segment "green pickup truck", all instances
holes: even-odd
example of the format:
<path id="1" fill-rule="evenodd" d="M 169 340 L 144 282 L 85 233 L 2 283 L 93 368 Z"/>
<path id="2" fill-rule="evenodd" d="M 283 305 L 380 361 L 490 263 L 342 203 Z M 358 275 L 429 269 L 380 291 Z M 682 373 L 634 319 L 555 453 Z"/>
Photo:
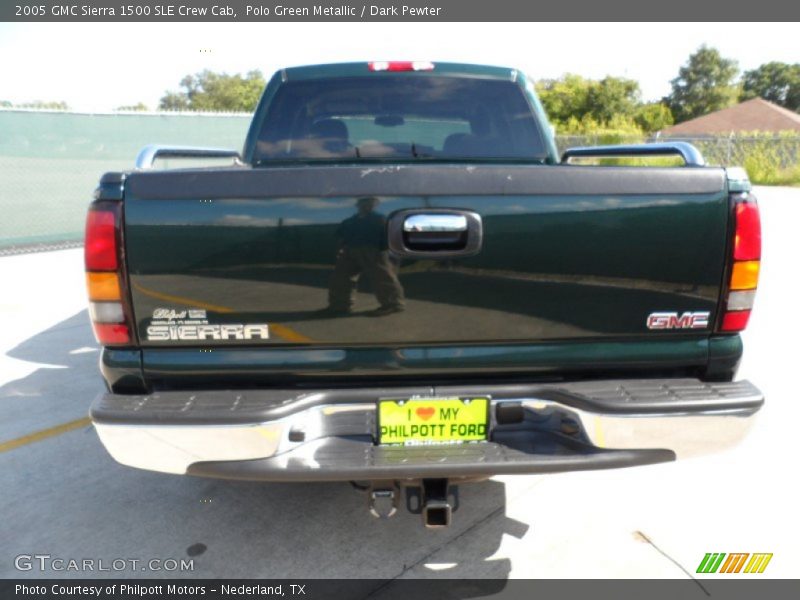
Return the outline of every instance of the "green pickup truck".
<path id="1" fill-rule="evenodd" d="M 290 68 L 276 72 L 263 93 L 242 150 L 147 146 L 130 172 L 104 174 L 87 215 L 85 254 L 91 320 L 102 351 L 100 367 L 108 389 L 94 401 L 90 414 L 101 441 L 116 460 L 128 466 L 176 474 L 265 481 L 349 481 L 366 492 L 372 514 L 388 518 L 404 503 L 430 527 L 447 526 L 458 503 L 456 485 L 501 474 L 531 474 L 647 465 L 729 446 L 744 436 L 764 398 L 748 381 L 734 381 L 758 277 L 761 246 L 758 208 L 743 170 L 709 167 L 691 144 L 667 143 L 568 149 L 561 157 L 531 81 L 515 69 L 425 62 L 367 62 Z M 164 158 L 215 159 L 217 166 L 156 170 L 153 162 Z M 671 156 L 676 166 L 631 166 L 649 156 Z"/>

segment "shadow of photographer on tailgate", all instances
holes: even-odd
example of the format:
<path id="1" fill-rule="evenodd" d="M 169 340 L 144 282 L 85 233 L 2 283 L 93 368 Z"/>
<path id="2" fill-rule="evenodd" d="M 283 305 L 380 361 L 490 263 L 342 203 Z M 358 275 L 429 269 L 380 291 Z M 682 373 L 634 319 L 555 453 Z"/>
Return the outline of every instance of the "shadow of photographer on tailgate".
<path id="1" fill-rule="evenodd" d="M 335 234 L 337 245 L 336 265 L 330 279 L 328 305 L 322 312 L 332 316 L 348 315 L 352 313 L 355 291 L 360 277 L 364 275 L 371 281 L 374 295 L 381 306 L 367 314 L 371 316 L 385 316 L 405 310 L 404 292 L 396 273 L 396 269 L 389 256 L 386 234 L 386 217 L 375 210 L 380 200 L 374 197 L 363 197 L 358 199 L 356 206 L 358 212 L 340 223 Z"/>

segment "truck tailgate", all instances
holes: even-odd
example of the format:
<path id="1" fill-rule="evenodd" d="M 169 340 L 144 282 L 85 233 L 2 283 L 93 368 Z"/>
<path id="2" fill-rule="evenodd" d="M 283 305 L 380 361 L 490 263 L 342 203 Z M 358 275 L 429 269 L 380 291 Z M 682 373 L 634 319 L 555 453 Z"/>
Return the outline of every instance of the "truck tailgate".
<path id="1" fill-rule="evenodd" d="M 138 339 L 142 347 L 296 347 L 392 347 L 619 340 L 707 339 L 713 327 L 724 271 L 729 208 L 723 169 L 510 165 L 364 164 L 356 166 L 313 166 L 184 170 L 130 173 L 125 186 L 125 251 Z M 476 252 L 393 256 L 381 264 L 386 226 L 399 211 L 426 214 L 473 214 L 478 216 L 483 235 Z M 352 222 L 361 198 L 368 198 L 374 225 L 384 231 L 374 237 L 363 226 L 347 243 L 375 247 L 363 256 L 342 265 L 342 223 Z M 341 302 L 342 268 L 355 277 L 355 300 L 350 314 L 322 313 L 333 295 Z M 708 314 L 694 323 L 683 323 L 679 329 L 650 329 L 649 315 L 660 312 Z M 374 316 L 374 308 L 405 298 L 404 311 Z"/>

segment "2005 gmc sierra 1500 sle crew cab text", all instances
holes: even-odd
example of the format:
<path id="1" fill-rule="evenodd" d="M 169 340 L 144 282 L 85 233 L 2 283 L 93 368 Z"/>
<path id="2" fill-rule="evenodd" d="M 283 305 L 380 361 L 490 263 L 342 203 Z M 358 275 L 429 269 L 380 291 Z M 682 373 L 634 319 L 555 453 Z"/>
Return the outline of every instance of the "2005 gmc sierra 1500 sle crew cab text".
<path id="1" fill-rule="evenodd" d="M 743 436 L 764 399 L 749 381 L 733 381 L 742 352 L 740 333 L 747 323 L 758 279 L 761 239 L 758 208 L 743 170 L 707 167 L 697 149 L 682 142 L 569 149 L 561 157 L 531 82 L 515 69 L 425 62 L 376 62 L 287 68 L 271 78 L 256 110 L 241 156 L 231 150 L 146 146 L 134 170 L 104 175 L 88 212 L 85 249 L 90 315 L 102 350 L 101 369 L 108 388 L 92 405 L 91 416 L 102 443 L 119 463 L 175 474 L 267 481 L 351 481 L 366 489 L 373 514 L 393 515 L 401 499 L 431 527 L 448 525 L 457 502 L 456 485 L 500 474 L 548 473 L 652 464 L 731 445 Z M 230 166 L 153 169 L 154 160 L 164 157 L 233 158 Z M 683 163 L 672 167 L 585 163 L 672 154 Z"/>

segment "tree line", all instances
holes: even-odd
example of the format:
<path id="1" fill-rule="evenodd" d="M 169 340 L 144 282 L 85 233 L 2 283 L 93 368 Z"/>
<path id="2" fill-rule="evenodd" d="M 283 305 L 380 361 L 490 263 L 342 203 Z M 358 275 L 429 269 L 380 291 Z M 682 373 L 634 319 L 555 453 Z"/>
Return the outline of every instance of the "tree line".
<path id="1" fill-rule="evenodd" d="M 704 45 L 697 49 L 680 68 L 676 77 L 671 80 L 671 93 L 659 101 L 643 102 L 639 82 L 628 78 L 609 76 L 599 80 L 588 79 L 576 74 L 566 74 L 560 78 L 537 81 L 536 88 L 541 101 L 551 121 L 560 133 L 586 133 L 611 130 L 626 133 L 651 133 L 677 123 L 703 115 L 751 98 L 760 97 L 800 113 L 800 63 L 769 62 L 741 75 L 736 61 L 722 56 L 718 50 Z M 169 91 L 160 99 L 159 110 L 253 111 L 266 81 L 262 73 L 255 69 L 244 76 L 206 71 L 187 76 L 180 82 L 180 91 Z"/>
<path id="2" fill-rule="evenodd" d="M 596 80 L 569 73 L 559 78 L 541 80 L 536 83 L 537 92 L 549 118 L 560 134 L 582 134 L 609 131 L 620 133 L 651 133 L 680 122 L 695 118 L 752 98 L 759 97 L 800 113 L 800 63 L 768 62 L 741 74 L 736 60 L 723 57 L 717 49 L 703 45 L 690 55 L 671 82 L 671 93 L 658 101 L 646 102 L 642 100 L 639 83 L 633 79 L 611 76 Z M 243 75 L 204 71 L 183 77 L 178 90 L 166 91 L 157 106 L 159 110 L 249 112 L 254 110 L 266 81 L 260 70 L 252 70 Z M 14 106 L 16 107 L 69 109 L 65 102 L 37 102 Z M 117 110 L 146 111 L 150 108 L 140 102 L 132 105 L 118 107 Z M 12 103 L 0 101 L 0 106 L 12 107 Z"/>
<path id="3" fill-rule="evenodd" d="M 672 125 L 704 115 L 752 98 L 760 97 L 796 112 L 800 112 L 800 63 L 769 62 L 744 72 L 740 79 L 737 61 L 723 57 L 717 49 L 701 45 L 680 68 L 676 77 L 671 80 L 671 93 L 657 102 L 642 102 L 638 81 L 610 76 L 600 80 L 586 79 L 578 75 L 568 74 L 558 79 L 542 80 L 537 83 L 537 91 L 551 121 L 561 133 L 591 133 L 601 131 L 614 131 L 622 133 L 651 133 Z"/>

